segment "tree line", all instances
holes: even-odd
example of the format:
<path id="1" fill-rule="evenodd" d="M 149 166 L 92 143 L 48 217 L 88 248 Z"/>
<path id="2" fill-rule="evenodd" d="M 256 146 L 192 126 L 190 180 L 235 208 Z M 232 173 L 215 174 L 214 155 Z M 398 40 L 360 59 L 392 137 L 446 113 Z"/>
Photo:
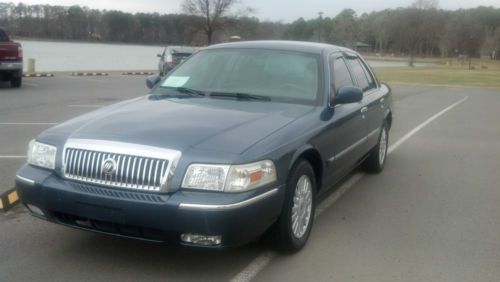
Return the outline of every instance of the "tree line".
<path id="1" fill-rule="evenodd" d="M 192 1 L 186 0 L 183 7 L 184 14 L 138 13 L 134 14 L 117 11 L 99 10 L 80 6 L 34 5 L 0 3 L 0 26 L 4 27 L 12 36 L 57 40 L 133 43 L 163 45 L 171 44 L 188 45 L 204 45 L 208 42 L 212 43 L 228 41 L 231 36 L 237 35 L 246 40 L 265 39 L 276 39 L 318 41 L 384 54 L 419 56 L 433 56 L 454 57 L 460 55 L 475 56 L 490 56 L 495 50 L 498 57 L 500 50 L 500 10 L 492 7 L 482 7 L 452 11 L 439 9 L 437 0 L 416 0 L 410 7 L 391 9 L 358 15 L 352 9 L 346 9 L 334 17 L 319 17 L 308 20 L 301 18 L 291 23 L 262 21 L 245 13 L 240 15 L 232 15 L 226 11 L 233 5 L 222 6 L 227 10 L 219 11 L 220 6 L 210 5 L 229 0 L 214 0 Z M 206 3 L 207 7 L 196 7 L 188 3 Z M 215 7 L 212 13 L 205 13 L 209 7 Z"/>

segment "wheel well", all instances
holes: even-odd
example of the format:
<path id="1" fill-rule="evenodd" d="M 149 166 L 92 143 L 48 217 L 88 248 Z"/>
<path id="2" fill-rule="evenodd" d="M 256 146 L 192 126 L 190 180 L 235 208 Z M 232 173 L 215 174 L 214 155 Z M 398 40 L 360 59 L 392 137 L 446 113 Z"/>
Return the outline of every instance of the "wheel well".
<path id="1" fill-rule="evenodd" d="M 305 151 L 299 156 L 297 160 L 298 160 L 302 159 L 308 161 L 311 165 L 314 171 L 316 179 L 317 187 L 317 191 L 321 190 L 322 185 L 323 171 L 323 164 L 322 159 L 320 155 L 317 151 L 313 149 L 310 149 Z"/>
<path id="2" fill-rule="evenodd" d="M 386 120 L 388 127 L 388 129 L 391 129 L 392 125 L 392 112 L 389 112 L 387 115 L 385 120 Z"/>

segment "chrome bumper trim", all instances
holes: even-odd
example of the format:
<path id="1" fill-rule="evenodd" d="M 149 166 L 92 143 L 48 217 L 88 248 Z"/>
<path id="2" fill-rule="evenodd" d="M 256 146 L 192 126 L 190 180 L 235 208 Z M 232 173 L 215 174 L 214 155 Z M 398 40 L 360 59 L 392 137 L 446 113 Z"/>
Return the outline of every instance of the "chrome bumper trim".
<path id="1" fill-rule="evenodd" d="M 221 205 L 213 205 L 199 204 L 181 203 L 179 206 L 180 209 L 185 210 L 212 211 L 219 211 L 230 210 L 245 207 L 263 199 L 270 197 L 278 192 L 278 187 L 269 191 L 254 197 L 237 203 Z"/>
<path id="2" fill-rule="evenodd" d="M 23 177 L 19 175 L 16 175 L 16 179 L 20 181 L 30 185 L 33 186 L 37 183 L 33 180 Z"/>
<path id="3" fill-rule="evenodd" d="M 0 62 L 0 70 L 4 71 L 7 70 L 14 70 L 19 71 L 17 70 L 22 70 L 23 66 L 23 63 L 21 62 L 2 61 L 0 61 Z"/>

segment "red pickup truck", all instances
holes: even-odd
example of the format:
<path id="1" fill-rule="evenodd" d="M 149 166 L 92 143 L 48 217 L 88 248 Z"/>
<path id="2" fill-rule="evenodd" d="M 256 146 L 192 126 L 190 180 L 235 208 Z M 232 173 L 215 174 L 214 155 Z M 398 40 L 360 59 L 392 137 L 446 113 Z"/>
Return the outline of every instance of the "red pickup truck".
<path id="1" fill-rule="evenodd" d="M 20 88 L 22 83 L 23 63 L 23 52 L 22 48 L 20 44 L 12 41 L 4 30 L 0 28 L 0 81 L 10 81 L 11 86 L 15 88 Z"/>

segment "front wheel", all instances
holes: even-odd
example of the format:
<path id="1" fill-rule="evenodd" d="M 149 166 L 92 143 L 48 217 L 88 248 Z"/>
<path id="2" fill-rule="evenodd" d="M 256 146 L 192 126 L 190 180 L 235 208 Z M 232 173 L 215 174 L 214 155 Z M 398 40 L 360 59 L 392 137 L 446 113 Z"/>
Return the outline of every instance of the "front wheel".
<path id="1" fill-rule="evenodd" d="M 316 183 L 314 171 L 309 162 L 302 160 L 293 166 L 287 185 L 284 206 L 278 222 L 276 223 L 274 232 L 277 248 L 284 253 L 294 253 L 303 248 L 307 241 L 312 227 L 315 209 L 315 203 Z"/>
<path id="2" fill-rule="evenodd" d="M 389 134 L 388 133 L 388 127 L 385 122 L 381 129 L 379 137 L 379 141 L 375 147 L 371 151 L 367 159 L 364 161 L 363 166 L 364 170 L 369 173 L 380 173 L 384 169 L 387 157 L 388 143 Z"/>

